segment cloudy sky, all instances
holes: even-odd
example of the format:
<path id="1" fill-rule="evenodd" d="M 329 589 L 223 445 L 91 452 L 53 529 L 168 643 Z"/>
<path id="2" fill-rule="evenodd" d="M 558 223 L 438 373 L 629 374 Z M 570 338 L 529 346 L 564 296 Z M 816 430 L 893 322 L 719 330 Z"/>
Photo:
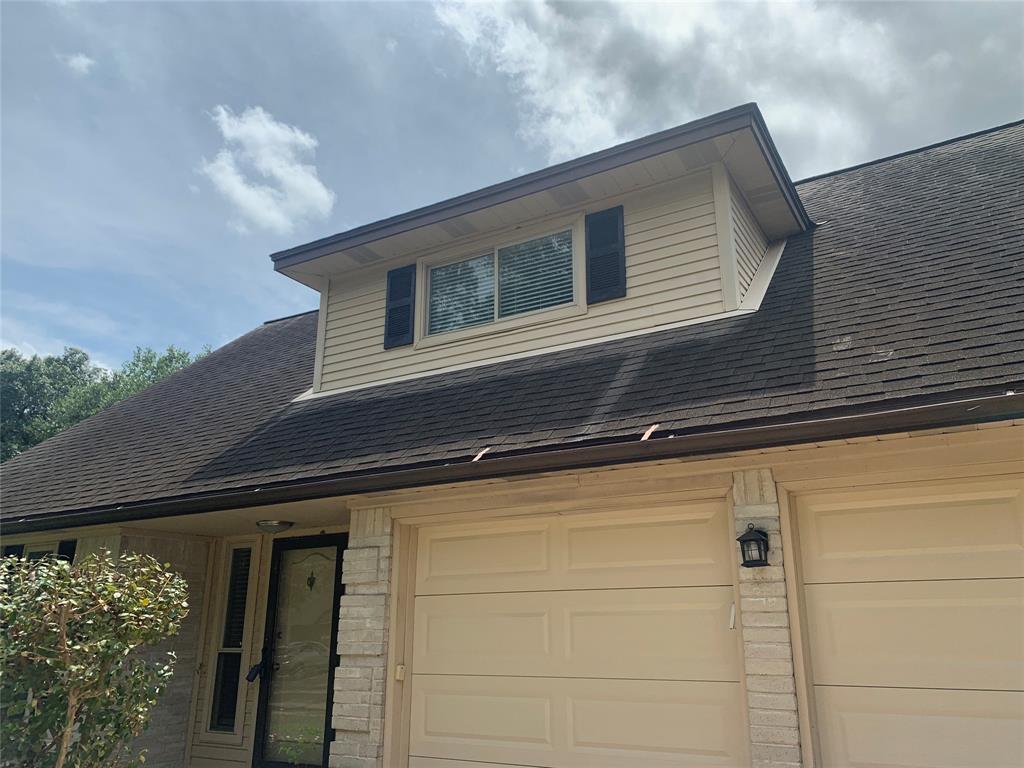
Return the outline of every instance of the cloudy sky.
<path id="1" fill-rule="evenodd" d="M 273 272 L 267 254 L 749 101 L 758 101 L 793 178 L 798 179 L 1024 117 L 1024 3 L 686 4 L 527 3 L 484 5 L 373 3 L 3 3 L 2 7 L 2 277 L 0 342 L 27 352 L 54 353 L 67 344 L 82 347 L 107 366 L 117 365 L 138 345 L 218 346 L 265 320 L 315 307 L 315 294 Z"/>

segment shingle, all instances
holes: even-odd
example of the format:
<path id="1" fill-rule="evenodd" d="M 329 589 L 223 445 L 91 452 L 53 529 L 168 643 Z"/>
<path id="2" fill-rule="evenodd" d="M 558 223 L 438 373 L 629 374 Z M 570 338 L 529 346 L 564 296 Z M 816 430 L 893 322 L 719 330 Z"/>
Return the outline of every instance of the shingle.
<path id="1" fill-rule="evenodd" d="M 263 325 L 186 369 L 7 462 L 0 471 L 2 518 L 138 502 L 351 472 L 468 461 L 486 446 L 490 455 L 638 437 L 654 422 L 671 433 L 792 419 L 829 412 L 868 412 L 893 402 L 1020 387 L 1024 377 L 1024 122 L 797 185 L 817 229 L 790 240 L 760 311 L 750 315 L 294 403 L 311 383 L 317 316 L 311 313 Z"/>

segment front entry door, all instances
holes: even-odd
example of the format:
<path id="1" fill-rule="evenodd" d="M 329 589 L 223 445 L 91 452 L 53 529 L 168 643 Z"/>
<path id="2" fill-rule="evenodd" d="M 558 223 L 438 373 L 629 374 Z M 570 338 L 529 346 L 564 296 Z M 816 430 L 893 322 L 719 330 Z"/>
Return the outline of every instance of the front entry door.
<path id="1" fill-rule="evenodd" d="M 341 563 L 347 535 L 339 534 L 281 539 L 274 543 L 271 567 L 254 756 L 255 768 L 283 768 L 287 766 L 326 766 L 331 730 L 330 696 L 337 659 L 335 642 L 341 588 Z"/>

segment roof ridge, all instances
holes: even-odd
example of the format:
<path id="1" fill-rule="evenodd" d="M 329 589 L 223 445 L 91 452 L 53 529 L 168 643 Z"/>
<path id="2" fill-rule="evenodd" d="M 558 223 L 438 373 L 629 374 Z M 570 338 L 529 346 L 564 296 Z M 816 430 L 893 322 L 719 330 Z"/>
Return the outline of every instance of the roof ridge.
<path id="1" fill-rule="evenodd" d="M 268 320 L 262 323 L 264 326 L 303 316 L 306 315 L 315 313 L 320 311 L 316 308 Z"/>
<path id="2" fill-rule="evenodd" d="M 834 176 L 922 152 L 996 132 L 1012 127 L 1024 124 L 1024 117 L 1009 122 L 943 140 L 919 147 L 907 150 L 831 171 L 818 174 L 794 181 L 794 186 L 828 177 Z"/>

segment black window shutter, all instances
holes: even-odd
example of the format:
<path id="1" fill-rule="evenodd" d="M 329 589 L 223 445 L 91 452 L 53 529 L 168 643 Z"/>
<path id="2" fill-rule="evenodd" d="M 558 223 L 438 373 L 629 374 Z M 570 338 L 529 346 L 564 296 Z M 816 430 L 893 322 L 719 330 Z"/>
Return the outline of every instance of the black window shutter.
<path id="1" fill-rule="evenodd" d="M 228 591 L 222 647 L 229 648 L 241 648 L 244 629 L 244 624 L 247 602 L 247 593 L 251 560 L 251 548 L 238 548 L 233 551 L 230 565 Z"/>
<path id="2" fill-rule="evenodd" d="M 56 554 L 60 558 L 73 563 L 77 547 L 77 540 L 72 539 L 70 540 L 63 540 L 59 542 Z"/>
<path id="3" fill-rule="evenodd" d="M 416 282 L 416 264 L 390 270 L 387 274 L 387 288 L 384 349 L 412 344 L 414 338 L 414 317 Z"/>
<path id="4" fill-rule="evenodd" d="M 619 298 L 626 296 L 626 273 L 624 239 L 623 206 L 613 208 L 587 215 L 585 221 L 586 239 L 587 299 L 588 304 Z"/>

